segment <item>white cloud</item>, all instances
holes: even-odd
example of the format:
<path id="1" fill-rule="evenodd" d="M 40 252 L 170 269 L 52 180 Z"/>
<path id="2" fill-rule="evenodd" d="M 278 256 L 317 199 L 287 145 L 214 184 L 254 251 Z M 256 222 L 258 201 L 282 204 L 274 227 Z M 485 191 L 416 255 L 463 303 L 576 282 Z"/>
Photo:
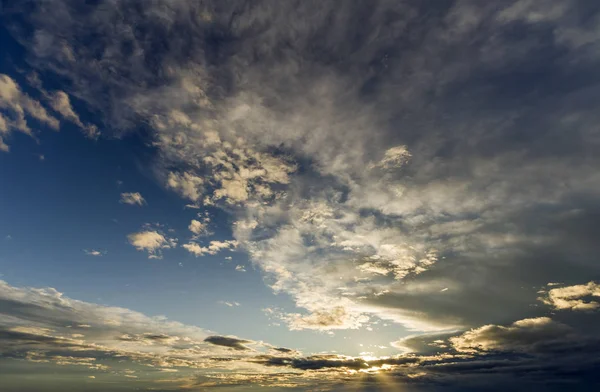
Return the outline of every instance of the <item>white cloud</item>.
<path id="1" fill-rule="evenodd" d="M 566 310 L 581 311 L 594 310 L 600 308 L 600 303 L 593 300 L 586 300 L 586 297 L 600 297 L 600 286 L 594 282 L 589 282 L 586 284 L 553 288 L 548 291 L 546 296 L 540 298 L 541 301 L 557 310 Z M 555 284 L 547 284 L 550 286 Z"/>
<path id="2" fill-rule="evenodd" d="M 552 344 L 553 341 L 561 341 L 567 339 L 572 332 L 572 329 L 566 325 L 554 321 L 547 317 L 539 317 L 520 320 L 508 326 L 488 325 L 473 329 L 459 336 L 455 337 L 449 339 L 455 349 L 461 352 L 471 352 L 496 350 L 511 351 L 529 351 L 534 350 L 536 345 L 543 344 Z"/>
<path id="3" fill-rule="evenodd" d="M 214 192 L 215 199 L 226 198 L 228 202 L 233 204 L 241 202 L 247 201 L 249 196 L 248 189 L 248 185 L 247 181 L 243 178 L 237 176 L 232 179 L 223 179 L 221 182 L 221 187 Z"/>
<path id="4" fill-rule="evenodd" d="M 191 232 L 197 235 L 199 235 L 203 234 L 206 230 L 206 226 L 201 222 L 197 220 L 192 220 L 190 223 L 189 227 L 188 227 Z"/>
<path id="5" fill-rule="evenodd" d="M 139 192 L 134 192 L 130 193 L 121 193 L 121 197 L 120 202 L 121 203 L 132 205 L 137 205 L 142 206 L 146 204 L 147 204 L 146 201 Z"/>
<path id="6" fill-rule="evenodd" d="M 337 306 L 329 309 L 316 310 L 307 315 L 295 314 L 284 314 L 280 316 L 283 320 L 287 322 L 291 330 L 313 329 L 325 331 L 339 329 L 356 329 L 362 326 L 369 321 L 369 317 L 365 315 L 349 313 L 343 306 Z"/>
<path id="7" fill-rule="evenodd" d="M 178 192 L 183 196 L 193 201 L 198 201 L 202 195 L 204 181 L 203 179 L 188 172 L 181 174 L 172 172 L 168 174 L 167 183 L 168 187 Z"/>
<path id="8" fill-rule="evenodd" d="M 235 268 L 236 271 L 241 272 L 246 272 L 246 270 L 244 266 L 242 265 L 237 265 Z"/>
<path id="9" fill-rule="evenodd" d="M 29 135 L 33 134 L 26 120 L 25 115 L 29 116 L 48 126 L 53 129 L 58 130 L 59 126 L 59 121 L 48 113 L 44 107 L 37 101 L 31 98 L 21 90 L 20 86 L 11 78 L 4 74 L 0 74 L 0 109 L 4 109 L 9 113 L 10 117 L 0 116 L 0 150 L 7 152 L 9 149 L 2 136 L 8 135 L 11 130 L 15 129 Z"/>
<path id="10" fill-rule="evenodd" d="M 384 153 L 383 158 L 379 162 L 370 165 L 370 169 L 371 168 L 396 169 L 401 167 L 406 164 L 409 159 L 410 159 L 411 155 L 406 146 L 402 145 L 387 149 Z"/>
<path id="11" fill-rule="evenodd" d="M 99 136 L 99 134 L 96 126 L 91 124 L 83 124 L 78 115 L 72 107 L 69 96 L 64 91 L 57 91 L 50 95 L 49 98 L 51 107 L 65 118 L 73 123 L 83 130 L 89 138 L 95 138 Z"/>
<path id="12" fill-rule="evenodd" d="M 234 302 L 226 301 L 219 301 L 219 303 L 229 307 L 238 307 L 242 305 L 238 302 L 232 301 Z"/>
<path id="13" fill-rule="evenodd" d="M 161 249 L 167 249 L 176 246 L 176 239 L 166 237 L 157 231 L 149 231 L 144 231 L 130 234 L 128 237 L 129 242 L 139 251 L 144 251 L 148 252 L 150 258 L 162 258 Z"/>
<path id="14" fill-rule="evenodd" d="M 236 248 L 238 244 L 236 240 L 231 240 L 219 241 L 215 240 L 210 242 L 208 246 L 202 246 L 196 243 L 190 243 L 181 245 L 191 253 L 198 257 L 203 256 L 207 254 L 211 255 L 215 255 L 221 251 L 227 249 L 231 249 Z"/>
<path id="15" fill-rule="evenodd" d="M 102 256 L 106 253 L 104 252 L 92 249 L 90 250 L 85 249 L 84 252 L 86 255 L 95 256 Z"/>

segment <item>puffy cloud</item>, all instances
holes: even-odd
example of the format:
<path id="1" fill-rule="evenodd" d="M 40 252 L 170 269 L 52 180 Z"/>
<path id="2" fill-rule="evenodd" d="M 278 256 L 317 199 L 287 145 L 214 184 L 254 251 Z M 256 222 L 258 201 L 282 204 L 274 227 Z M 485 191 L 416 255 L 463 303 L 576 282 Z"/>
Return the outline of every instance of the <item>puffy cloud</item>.
<path id="1" fill-rule="evenodd" d="M 148 252 L 150 258 L 162 258 L 161 249 L 166 249 L 174 247 L 176 244 L 176 239 L 166 237 L 157 231 L 152 231 L 148 230 L 134 233 L 128 235 L 128 239 L 131 245 L 133 245 L 139 251 L 144 251 Z"/>
<path id="2" fill-rule="evenodd" d="M 211 221 L 210 215 L 208 211 L 204 211 L 203 213 L 197 213 L 198 219 L 192 219 L 188 227 L 188 228 L 194 235 L 191 239 L 197 239 L 200 237 L 207 236 L 213 233 L 209 231 L 208 227 Z"/>
<path id="3" fill-rule="evenodd" d="M 190 224 L 188 227 L 191 232 L 198 236 L 202 235 L 207 233 L 207 229 L 206 224 L 201 222 L 197 220 L 191 220 Z"/>
<path id="4" fill-rule="evenodd" d="M 600 297 L 600 286 L 594 282 L 589 282 L 586 284 L 569 286 L 554 288 L 550 289 L 545 297 L 540 298 L 544 303 L 551 306 L 557 310 L 565 310 L 582 311 L 599 309 L 600 305 L 597 301 L 591 300 L 586 300 L 586 297 Z"/>
<path id="5" fill-rule="evenodd" d="M 198 201 L 202 195 L 203 189 L 204 180 L 203 179 L 192 174 L 187 172 L 181 174 L 172 172 L 168 174 L 167 182 L 167 186 L 172 189 L 177 191 L 183 196 L 193 201 Z"/>
<path id="6" fill-rule="evenodd" d="M 488 325 L 477 328 L 458 336 L 449 339 L 455 349 L 462 352 L 475 352 L 479 350 L 488 351 L 492 350 L 507 351 L 531 351 L 536 345 L 543 344 L 551 344 L 555 341 L 560 341 L 569 337 L 573 330 L 568 326 L 554 321 L 547 317 L 539 317 L 520 320 L 508 326 Z"/>
<path id="7" fill-rule="evenodd" d="M 132 192 L 130 193 L 121 193 L 121 197 L 120 202 L 121 203 L 132 205 L 137 205 L 142 206 L 146 204 L 147 204 L 145 199 L 143 197 L 139 192 Z"/>

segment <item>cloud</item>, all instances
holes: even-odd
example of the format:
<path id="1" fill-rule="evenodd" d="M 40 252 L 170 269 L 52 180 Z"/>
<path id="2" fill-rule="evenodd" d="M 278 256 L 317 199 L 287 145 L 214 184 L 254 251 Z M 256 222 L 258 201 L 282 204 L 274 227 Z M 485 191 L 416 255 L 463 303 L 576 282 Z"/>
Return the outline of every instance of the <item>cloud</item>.
<path id="1" fill-rule="evenodd" d="M 288 318 L 294 328 L 355 328 L 366 317 L 378 317 L 420 331 L 473 328 L 540 316 L 531 305 L 536 301 L 535 288 L 550 281 L 583 282 L 598 274 L 598 188 L 597 85 L 598 48 L 597 10 L 585 2 L 508 2 L 497 7 L 484 2 L 457 1 L 437 8 L 421 2 L 327 3 L 257 3 L 251 7 L 233 4 L 225 7 L 183 1 L 131 7 L 94 4 L 74 8 L 70 2 L 17 7 L 12 11 L 37 30 L 30 38 L 11 28 L 26 50 L 33 68 L 58 74 L 72 86 L 72 93 L 119 133 L 136 132 L 142 122 L 157 153 L 154 168 L 164 185 L 199 206 L 214 206 L 231 214 L 233 238 L 276 292 L 287 293 L 302 311 Z M 183 247 L 197 255 L 211 254 L 210 247 L 191 241 Z M 92 49 L 84 42 L 98 42 Z"/>
<path id="2" fill-rule="evenodd" d="M 167 183 L 167 187 L 179 192 L 183 196 L 193 201 L 198 201 L 202 194 L 204 181 L 203 179 L 192 174 L 187 172 L 180 174 L 172 172 L 168 174 Z"/>
<path id="3" fill-rule="evenodd" d="M 212 234 L 208 229 L 208 225 L 210 224 L 211 220 L 209 213 L 206 211 L 203 213 L 198 213 L 198 219 L 192 219 L 188 227 L 188 228 L 194 235 L 194 239 Z"/>
<path id="4" fill-rule="evenodd" d="M 400 146 L 392 147 L 385 151 L 383 157 L 380 161 L 376 163 L 371 165 L 370 168 L 395 169 L 399 168 L 405 165 L 409 159 L 410 159 L 411 155 L 406 146 L 402 145 Z"/>
<path id="5" fill-rule="evenodd" d="M 139 251 L 144 251 L 148 252 L 150 258 L 162 258 L 161 249 L 166 249 L 176 247 L 176 239 L 166 237 L 157 231 L 152 231 L 148 230 L 134 233 L 128 235 L 128 239 L 131 245 L 132 245 Z"/>
<path id="6" fill-rule="evenodd" d="M 295 350 L 231 336 L 211 335 L 199 328 L 171 321 L 162 316 L 150 317 L 128 309 L 100 305 L 72 299 L 52 288 L 17 288 L 0 280 L 0 345 L 3 355 L 0 359 L 2 367 L 27 364 L 28 372 L 35 371 L 36 364 L 43 364 L 58 375 L 73 375 L 74 368 L 83 368 L 99 379 L 109 375 L 125 379 L 127 375 L 137 375 L 139 383 L 148 383 L 149 388 L 165 386 L 156 381 L 155 376 L 177 388 L 229 386 L 243 385 L 248 386 L 293 384 L 304 390 L 318 388 L 331 389 L 337 385 L 343 389 L 380 385 L 373 381 L 363 385 L 365 378 L 375 375 L 386 380 L 387 386 L 393 388 L 410 382 L 411 387 L 437 390 L 441 384 L 450 390 L 462 390 L 466 387 L 477 388 L 478 380 L 485 384 L 498 375 L 503 381 L 498 389 L 525 385 L 531 388 L 553 385 L 564 386 L 565 378 L 574 386 L 585 386 L 585 379 L 596 372 L 600 365 L 597 359 L 600 343 L 592 338 L 582 337 L 565 325 L 547 318 L 523 319 L 508 326 L 488 325 L 448 338 L 456 352 L 446 348 L 437 353 L 417 350 L 409 354 L 380 357 L 358 357 L 323 353 L 303 356 Z M 443 335 L 431 335 L 429 341 L 447 340 Z M 421 346 L 430 347 L 423 337 Z"/>
<path id="7" fill-rule="evenodd" d="M 253 343 L 252 341 L 240 339 L 234 337 L 218 336 L 209 336 L 204 339 L 204 341 L 214 345 L 226 347 L 231 348 L 235 350 L 241 351 L 250 350 L 245 344 Z"/>
<path id="8" fill-rule="evenodd" d="M 318 355 L 305 358 L 295 358 L 268 356 L 258 357 L 256 361 L 268 366 L 286 366 L 297 369 L 306 370 L 313 370 L 339 368 L 350 369 L 354 370 L 367 369 L 370 367 L 369 363 L 363 359 L 359 358 L 346 357 L 338 355 Z"/>
<path id="9" fill-rule="evenodd" d="M 201 222 L 197 220 L 192 220 L 190 223 L 189 227 L 188 227 L 190 231 L 196 235 L 200 235 L 204 233 L 206 230 L 206 226 Z"/>
<path id="10" fill-rule="evenodd" d="M 27 115 L 55 130 L 59 129 L 59 121 L 48 113 L 42 104 L 23 92 L 15 80 L 4 74 L 0 74 L 0 109 L 4 110 L 8 113 L 8 117 L 5 115 L 0 115 L 0 151 L 9 151 L 9 147 L 5 143 L 3 137 L 5 137 L 14 129 L 32 136 L 32 131 L 28 124 L 25 116 Z"/>
<path id="11" fill-rule="evenodd" d="M 246 272 L 246 270 L 244 266 L 242 265 L 237 265 L 235 268 L 236 271 L 241 272 Z"/>
<path id="12" fill-rule="evenodd" d="M 120 202 L 121 203 L 132 205 L 137 205 L 142 206 L 146 204 L 147 204 L 146 201 L 139 192 L 134 192 L 130 193 L 121 193 L 121 197 Z"/>
<path id="13" fill-rule="evenodd" d="M 98 250 L 91 249 L 91 250 L 84 249 L 84 253 L 87 255 L 94 256 L 102 256 L 107 252 L 103 252 Z"/>
<path id="14" fill-rule="evenodd" d="M 391 342 L 390 345 L 406 353 L 416 353 L 428 355 L 431 355 L 442 352 L 448 352 L 452 346 L 448 341 L 448 339 L 459 334 L 459 331 L 452 331 L 454 332 L 427 334 L 413 335 L 407 336 L 397 341 Z"/>
<path id="15" fill-rule="evenodd" d="M 590 300 L 586 302 L 585 297 L 600 297 L 600 286 L 594 282 L 588 282 L 587 284 L 568 286 L 550 289 L 541 301 L 557 310 L 588 311 L 598 309 L 600 305 L 597 301 Z"/>
<path id="16" fill-rule="evenodd" d="M 72 375 L 75 367 L 85 368 L 97 377 L 120 377 L 134 373 L 136 368 L 140 370 L 139 378 L 155 386 L 155 372 L 174 373 L 169 382 L 179 385 L 178 373 L 188 374 L 208 368 L 235 369 L 250 353 L 250 349 L 243 345 L 254 342 L 235 338 L 210 335 L 200 328 L 168 320 L 162 316 L 151 317 L 128 309 L 100 305 L 71 299 L 52 288 L 18 288 L 0 280 L 0 349 L 3 353 L 0 366 L 12 369 L 25 363 L 27 371 L 35 371 L 35 364 L 43 364 L 57 374 Z M 234 349 L 235 355 L 229 350 L 225 353 L 214 345 Z M 3 374 L 3 382 L 7 382 L 8 374 Z M 262 344 L 255 344 L 259 349 Z"/>
<path id="17" fill-rule="evenodd" d="M 6 144 L 2 138 L 1 136 L 0 139 L 0 151 L 7 152 L 9 152 L 10 151 L 10 147 Z"/>
<path id="18" fill-rule="evenodd" d="M 144 345 L 152 345 L 157 344 L 161 345 L 172 346 L 180 340 L 180 337 L 163 334 L 143 333 L 145 334 L 133 334 L 135 335 L 126 334 L 119 336 L 117 339 L 121 341 L 128 342 L 137 342 Z"/>
<path id="19" fill-rule="evenodd" d="M 345 308 L 341 306 L 337 306 L 330 309 L 315 310 L 311 313 L 307 315 L 295 314 L 289 314 L 281 315 L 281 318 L 287 322 L 291 330 L 311 329 L 320 330 L 345 329 L 357 329 L 369 320 L 368 316 L 348 313 Z"/>
<path id="20" fill-rule="evenodd" d="M 277 352 L 284 353 L 294 353 L 297 351 L 288 348 L 280 347 L 274 347 L 271 349 Z"/>
<path id="21" fill-rule="evenodd" d="M 488 351 L 492 350 L 509 351 L 532 351 L 533 347 L 540 344 L 552 344 L 553 341 L 561 341 L 567 339 L 573 332 L 571 328 L 566 325 L 556 322 L 547 317 L 539 317 L 520 320 L 508 326 L 487 325 L 474 329 L 463 334 L 449 339 L 455 349 L 461 352 L 476 352 L 479 350 Z"/>
<path id="22" fill-rule="evenodd" d="M 57 112 L 83 130 L 88 137 L 93 138 L 98 137 L 99 133 L 97 127 L 92 124 L 88 124 L 84 125 L 77 114 L 73 109 L 68 94 L 62 91 L 56 91 L 51 95 L 49 96 L 50 106 Z"/>
<path id="23" fill-rule="evenodd" d="M 219 301 L 219 303 L 225 305 L 229 307 L 236 307 L 241 306 L 241 304 L 237 302 Z"/>
<path id="24" fill-rule="evenodd" d="M 233 240 L 228 240 L 222 241 L 214 240 L 209 242 L 209 246 L 201 246 L 196 243 L 190 243 L 184 244 L 181 246 L 197 257 L 203 256 L 207 254 L 211 255 L 215 255 L 221 251 L 227 249 L 233 250 L 237 245 L 237 241 Z"/>

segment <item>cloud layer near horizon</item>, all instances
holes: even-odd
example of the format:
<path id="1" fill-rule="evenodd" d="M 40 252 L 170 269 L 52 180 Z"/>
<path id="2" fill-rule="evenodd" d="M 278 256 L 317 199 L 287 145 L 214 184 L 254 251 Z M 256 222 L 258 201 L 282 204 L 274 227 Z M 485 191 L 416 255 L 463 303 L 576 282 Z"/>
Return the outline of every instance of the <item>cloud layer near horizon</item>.
<path id="1" fill-rule="evenodd" d="M 518 320 L 508 326 L 486 325 L 466 332 L 405 338 L 401 345 L 416 348 L 407 353 L 384 357 L 353 357 L 336 354 L 313 354 L 304 356 L 295 350 L 231 336 L 213 335 L 202 329 L 167 320 L 163 317 L 150 317 L 124 308 L 110 307 L 71 299 L 52 288 L 17 288 L 0 280 L 0 366 L 9 366 L 22 362 L 34 366 L 46 366 L 61 374 L 80 374 L 98 381 L 100 386 L 118 382 L 123 385 L 133 382 L 147 387 L 170 384 L 181 390 L 214 386 L 268 385 L 272 387 L 299 388 L 317 387 L 332 391 L 342 385 L 346 388 L 355 388 L 366 382 L 365 377 L 376 377 L 368 382 L 375 387 L 391 387 L 409 383 L 417 390 L 424 390 L 441 382 L 452 388 L 477 384 L 482 372 L 490 376 L 514 382 L 519 378 L 522 386 L 561 384 L 574 370 L 589 377 L 598 367 L 597 351 L 600 343 L 597 338 L 580 334 L 572 327 L 545 317 Z M 523 378 L 528 371 L 534 373 Z"/>

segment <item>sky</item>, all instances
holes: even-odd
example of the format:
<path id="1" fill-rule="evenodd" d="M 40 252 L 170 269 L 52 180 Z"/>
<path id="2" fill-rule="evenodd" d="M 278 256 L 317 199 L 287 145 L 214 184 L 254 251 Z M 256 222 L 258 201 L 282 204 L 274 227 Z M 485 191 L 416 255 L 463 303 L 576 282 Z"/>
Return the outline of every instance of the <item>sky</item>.
<path id="1" fill-rule="evenodd" d="M 116 391 L 590 391 L 600 386 L 600 111 L 600 3 L 582 0 L 430 1 L 379 1 L 5 0 L 0 2 L 0 387 L 4 392 Z"/>

